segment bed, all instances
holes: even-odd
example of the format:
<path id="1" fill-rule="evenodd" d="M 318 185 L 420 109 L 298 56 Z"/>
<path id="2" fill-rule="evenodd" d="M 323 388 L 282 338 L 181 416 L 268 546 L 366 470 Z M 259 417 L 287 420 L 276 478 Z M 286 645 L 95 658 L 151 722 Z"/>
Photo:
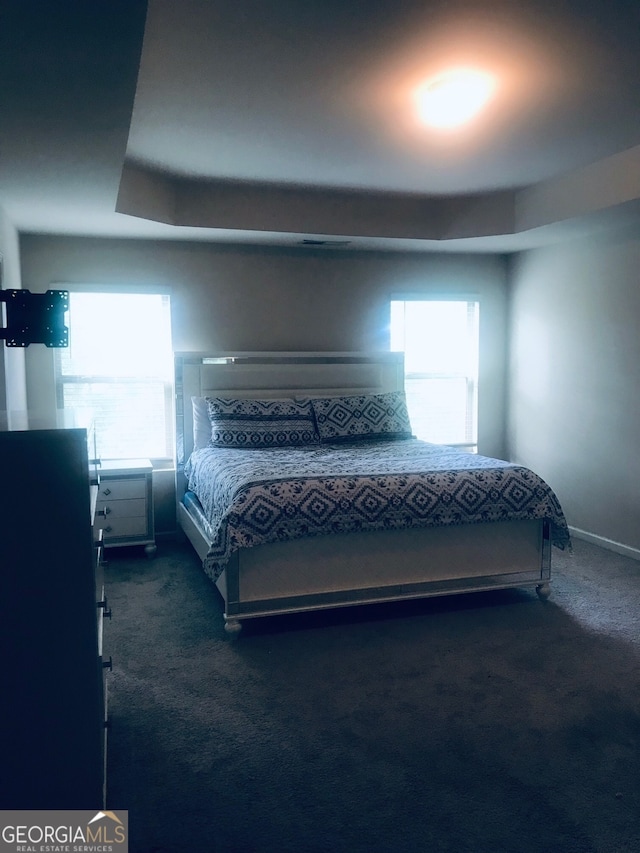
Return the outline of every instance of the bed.
<path id="1" fill-rule="evenodd" d="M 571 542 L 562 510 L 552 489 L 531 470 L 506 462 L 416 440 L 411 434 L 403 392 L 404 370 L 402 353 L 179 353 L 175 361 L 177 446 L 176 473 L 178 522 L 224 600 L 225 631 L 237 637 L 245 619 L 370 603 L 515 587 L 533 587 L 543 600 L 550 595 L 552 545 L 567 548 Z"/>

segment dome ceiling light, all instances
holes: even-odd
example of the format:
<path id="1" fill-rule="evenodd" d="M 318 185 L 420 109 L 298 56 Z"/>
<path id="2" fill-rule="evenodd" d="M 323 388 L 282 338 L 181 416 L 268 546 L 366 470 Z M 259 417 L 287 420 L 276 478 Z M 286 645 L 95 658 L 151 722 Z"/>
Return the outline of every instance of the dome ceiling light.
<path id="1" fill-rule="evenodd" d="M 469 69 L 456 69 L 438 75 L 419 88 L 416 93 L 419 115 L 424 122 L 433 127 L 443 129 L 453 129 L 470 121 L 479 113 L 492 97 L 496 87 L 495 79 L 485 73 Z"/>

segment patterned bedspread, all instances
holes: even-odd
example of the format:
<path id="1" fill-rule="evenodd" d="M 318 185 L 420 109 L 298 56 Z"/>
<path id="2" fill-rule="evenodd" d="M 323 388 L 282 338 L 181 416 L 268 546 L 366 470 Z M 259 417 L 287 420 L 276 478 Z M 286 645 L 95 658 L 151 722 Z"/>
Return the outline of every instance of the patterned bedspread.
<path id="1" fill-rule="evenodd" d="M 203 568 L 214 581 L 221 575 L 230 556 L 238 549 L 272 542 L 332 533 L 462 524 L 515 519 L 547 519 L 550 523 L 553 543 L 562 549 L 570 545 L 570 536 L 561 506 L 551 488 L 531 470 L 510 463 L 412 439 L 255 450 L 207 448 L 193 452 L 185 468 L 189 490 L 197 495 L 210 525 L 212 543 Z"/>

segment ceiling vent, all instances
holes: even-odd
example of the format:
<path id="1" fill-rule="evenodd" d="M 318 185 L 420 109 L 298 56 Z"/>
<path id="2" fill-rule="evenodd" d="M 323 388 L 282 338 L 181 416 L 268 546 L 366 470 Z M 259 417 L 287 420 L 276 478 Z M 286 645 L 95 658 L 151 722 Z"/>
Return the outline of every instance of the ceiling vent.
<path id="1" fill-rule="evenodd" d="M 352 241 L 348 240 L 334 240 L 312 239 L 303 239 L 299 244 L 304 246 L 319 247 L 327 247 L 332 248 L 348 246 Z"/>

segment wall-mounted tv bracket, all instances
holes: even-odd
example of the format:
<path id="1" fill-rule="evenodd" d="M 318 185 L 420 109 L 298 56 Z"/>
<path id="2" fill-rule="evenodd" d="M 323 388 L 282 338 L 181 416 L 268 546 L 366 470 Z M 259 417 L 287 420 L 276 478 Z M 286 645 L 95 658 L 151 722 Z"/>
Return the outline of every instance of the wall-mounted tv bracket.
<path id="1" fill-rule="evenodd" d="M 64 322 L 69 303 L 69 292 L 65 290 L 48 290 L 42 294 L 35 294 L 23 289 L 0 289 L 0 302 L 5 304 L 6 326 L 0 329 L 0 340 L 4 340 L 7 347 L 25 347 L 33 343 L 42 343 L 49 347 L 68 347 L 68 328 Z"/>

